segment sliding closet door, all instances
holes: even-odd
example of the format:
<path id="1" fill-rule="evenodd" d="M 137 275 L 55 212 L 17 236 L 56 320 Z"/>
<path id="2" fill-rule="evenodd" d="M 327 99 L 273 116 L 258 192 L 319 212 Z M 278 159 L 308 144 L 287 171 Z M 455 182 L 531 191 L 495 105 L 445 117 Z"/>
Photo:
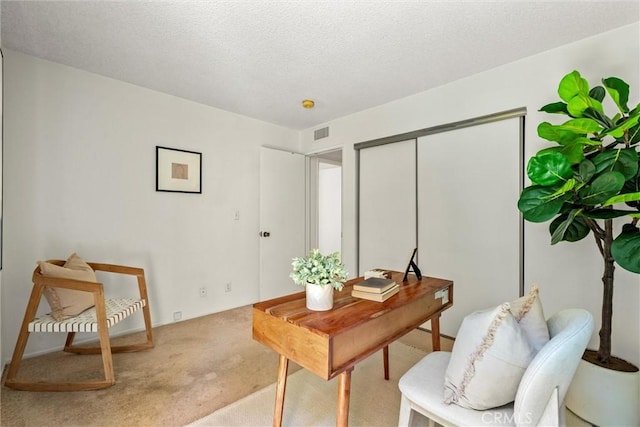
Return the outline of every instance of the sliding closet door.
<path id="1" fill-rule="evenodd" d="M 441 316 L 441 330 L 443 334 L 455 336 L 464 316 L 474 311 L 491 307 L 519 297 L 520 288 L 520 217 L 517 205 L 520 188 L 520 117 L 421 137 L 418 141 L 418 227 L 419 266 L 425 275 L 454 280 L 454 305 Z"/>
<path id="2" fill-rule="evenodd" d="M 404 270 L 412 250 L 416 245 L 416 139 L 361 149 L 359 156 L 359 273 L 374 268 L 382 268 Z"/>

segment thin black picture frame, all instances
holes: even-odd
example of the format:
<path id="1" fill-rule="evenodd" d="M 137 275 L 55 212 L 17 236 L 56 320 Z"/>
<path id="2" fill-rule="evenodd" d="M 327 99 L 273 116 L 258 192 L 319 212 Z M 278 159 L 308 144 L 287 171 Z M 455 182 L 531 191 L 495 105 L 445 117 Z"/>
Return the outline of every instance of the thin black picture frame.
<path id="1" fill-rule="evenodd" d="M 156 191 L 161 192 L 170 192 L 202 194 L 202 153 L 198 152 L 166 147 L 160 146 L 156 146 Z"/>

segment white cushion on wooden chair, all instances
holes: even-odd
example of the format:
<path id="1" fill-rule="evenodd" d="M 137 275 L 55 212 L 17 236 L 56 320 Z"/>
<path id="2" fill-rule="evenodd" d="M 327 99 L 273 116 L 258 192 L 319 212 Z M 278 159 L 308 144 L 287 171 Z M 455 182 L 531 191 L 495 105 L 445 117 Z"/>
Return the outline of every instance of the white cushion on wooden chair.
<path id="1" fill-rule="evenodd" d="M 59 321 L 53 318 L 51 314 L 42 315 L 29 323 L 28 328 L 28 332 L 98 332 L 98 324 L 96 320 L 96 308 L 92 307 L 84 311 L 77 316 Z M 128 316 L 145 306 L 145 300 L 125 298 L 105 299 L 105 305 L 107 316 L 107 327 L 109 328 L 116 324 Z"/>

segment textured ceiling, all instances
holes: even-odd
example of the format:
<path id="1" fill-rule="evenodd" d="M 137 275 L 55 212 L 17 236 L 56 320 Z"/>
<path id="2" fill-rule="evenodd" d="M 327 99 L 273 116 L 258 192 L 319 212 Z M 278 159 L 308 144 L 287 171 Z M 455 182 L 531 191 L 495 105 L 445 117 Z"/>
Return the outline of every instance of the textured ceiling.
<path id="1" fill-rule="evenodd" d="M 293 129 L 311 128 L 327 121 L 404 97 L 540 52 L 640 20 L 638 1 L 431 1 L 180 1 L 1 1 L 1 46 Z M 313 98 L 317 106 L 311 110 L 301 108 L 301 100 Z"/>

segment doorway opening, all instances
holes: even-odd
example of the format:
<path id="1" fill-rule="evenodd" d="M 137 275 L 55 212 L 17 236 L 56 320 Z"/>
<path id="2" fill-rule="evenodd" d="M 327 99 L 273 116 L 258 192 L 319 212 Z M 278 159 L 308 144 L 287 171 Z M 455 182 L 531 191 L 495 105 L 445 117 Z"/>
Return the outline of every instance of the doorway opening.
<path id="1" fill-rule="evenodd" d="M 310 219 L 309 248 L 319 248 L 322 253 L 342 252 L 342 148 L 314 154 L 308 156 L 309 162 L 309 207 Z"/>

